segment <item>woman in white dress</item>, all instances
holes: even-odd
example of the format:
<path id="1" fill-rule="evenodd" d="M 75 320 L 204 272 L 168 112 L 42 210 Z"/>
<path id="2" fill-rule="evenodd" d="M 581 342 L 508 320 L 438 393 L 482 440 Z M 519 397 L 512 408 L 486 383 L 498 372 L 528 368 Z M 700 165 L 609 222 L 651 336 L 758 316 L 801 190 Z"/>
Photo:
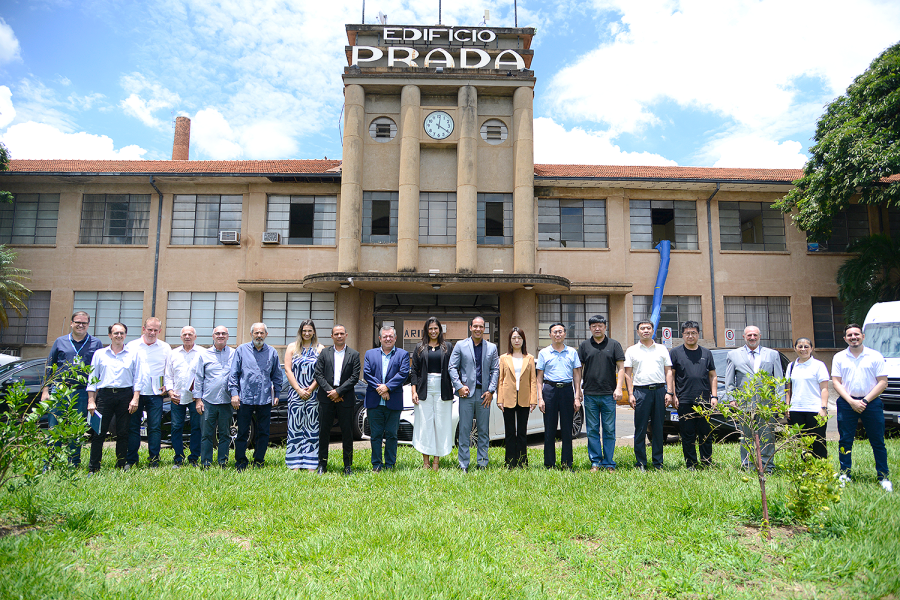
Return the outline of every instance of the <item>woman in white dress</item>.
<path id="1" fill-rule="evenodd" d="M 813 345 L 809 338 L 801 337 L 795 343 L 794 348 L 799 357 L 789 364 L 785 375 L 790 381 L 786 394 L 786 399 L 789 405 L 789 425 L 800 424 L 806 433 L 815 438 L 812 448 L 813 455 L 819 458 L 827 458 L 827 448 L 825 442 L 827 422 L 819 423 L 819 418 L 827 418 L 827 410 L 829 394 L 828 383 L 830 379 L 828 370 L 824 363 L 812 357 Z"/>
<path id="2" fill-rule="evenodd" d="M 286 465 L 293 470 L 305 469 L 313 471 L 318 467 L 319 430 L 317 384 L 314 378 L 314 369 L 319 354 L 324 347 L 318 341 L 315 326 L 311 319 L 302 321 L 295 341 L 288 345 L 285 354 L 285 373 L 292 389 L 288 399 L 288 434 L 286 446 Z"/>
<path id="3" fill-rule="evenodd" d="M 411 369 L 412 399 L 414 405 L 414 420 L 413 445 L 423 456 L 423 468 L 438 470 L 440 457 L 450 454 L 453 445 L 452 416 L 453 392 L 449 374 L 449 362 L 453 345 L 444 341 L 442 325 L 437 318 L 431 317 L 424 323 L 422 340 L 411 356 Z"/>

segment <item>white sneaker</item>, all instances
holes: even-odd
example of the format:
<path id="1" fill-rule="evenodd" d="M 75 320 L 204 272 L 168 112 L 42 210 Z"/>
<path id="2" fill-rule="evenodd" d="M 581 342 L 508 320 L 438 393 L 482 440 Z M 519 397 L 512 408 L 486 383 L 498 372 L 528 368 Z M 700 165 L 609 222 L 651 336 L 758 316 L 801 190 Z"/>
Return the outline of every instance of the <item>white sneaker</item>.
<path id="1" fill-rule="evenodd" d="M 882 487 L 885 491 L 889 493 L 893 491 L 892 484 L 889 480 L 883 480 L 880 482 Z"/>
<path id="2" fill-rule="evenodd" d="M 850 477 L 847 475 L 843 473 L 839 475 L 838 480 L 839 484 L 841 488 L 844 488 L 847 483 L 851 481 Z"/>

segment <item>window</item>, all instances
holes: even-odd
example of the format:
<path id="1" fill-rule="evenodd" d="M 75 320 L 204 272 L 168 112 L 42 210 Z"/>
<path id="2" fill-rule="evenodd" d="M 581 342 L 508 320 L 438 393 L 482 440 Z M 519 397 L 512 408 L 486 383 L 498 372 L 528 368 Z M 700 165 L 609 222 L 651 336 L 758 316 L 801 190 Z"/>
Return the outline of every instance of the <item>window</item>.
<path id="1" fill-rule="evenodd" d="M 888 223 L 890 236 L 894 238 L 900 237 L 900 208 L 888 208 Z"/>
<path id="2" fill-rule="evenodd" d="M 268 209 L 266 231 L 280 233 L 283 243 L 303 245 L 334 245 L 336 228 L 336 196 L 295 196 L 271 195 L 268 199 Z"/>
<path id="3" fill-rule="evenodd" d="M 27 310 L 23 310 L 21 316 L 16 313 L 14 309 L 7 306 L 8 326 L 0 331 L 0 345 L 47 344 L 50 302 L 50 291 L 33 291 L 24 302 Z"/>
<path id="4" fill-rule="evenodd" d="M 111 324 L 118 322 L 122 323 L 129 329 L 125 340 L 130 341 L 140 337 L 143 320 L 143 292 L 104 292 L 76 291 L 74 295 L 73 311 L 85 311 L 90 315 L 91 319 L 88 332 L 104 341 L 108 340 L 108 329 Z"/>
<path id="5" fill-rule="evenodd" d="M 330 331 L 334 323 L 334 312 L 335 302 L 333 293 L 306 293 L 300 292 L 288 293 L 266 292 L 263 296 L 262 320 L 268 327 L 267 343 L 278 346 L 285 345 L 295 340 L 301 321 L 308 318 L 314 321 L 319 342 L 328 346 L 331 342 Z"/>
<path id="6" fill-rule="evenodd" d="M 174 195 L 171 243 L 175 245 L 217 245 L 219 231 L 241 231 L 241 223 L 243 195 Z"/>
<path id="7" fill-rule="evenodd" d="M 608 317 L 608 296 L 573 295 L 569 296 L 549 295 L 538 295 L 539 330 L 538 335 L 538 347 L 531 350 L 535 357 L 540 349 L 550 344 L 549 327 L 557 321 L 566 324 L 566 344 L 575 348 L 585 339 L 591 335 L 586 321 L 593 315 L 598 314 Z"/>
<path id="8" fill-rule="evenodd" d="M 661 240 L 670 240 L 672 249 L 698 249 L 698 241 L 696 201 L 630 200 L 630 233 L 632 249 L 653 249 Z"/>
<path id="9" fill-rule="evenodd" d="M 768 203 L 760 202 L 719 202 L 720 236 L 722 250 L 767 251 L 784 251 L 786 247 L 784 216 L 779 210 L 772 209 Z"/>
<path id="10" fill-rule="evenodd" d="M 209 345 L 213 343 L 212 332 L 215 327 L 226 326 L 233 334 L 237 331 L 238 313 L 238 292 L 169 292 L 168 297 L 165 326 L 166 326 L 165 337 L 168 342 L 178 346 L 182 327 L 189 325 L 195 328 L 197 335 L 196 343 Z"/>
<path id="11" fill-rule="evenodd" d="M 701 323 L 700 338 L 703 337 L 702 323 L 701 296 L 664 296 L 660 309 L 660 318 L 655 337 L 655 341 L 662 343 L 662 337 L 661 328 L 666 327 L 671 327 L 673 338 L 681 338 L 681 324 L 689 319 Z M 653 301 L 653 296 L 642 296 L 634 295 L 633 300 L 633 321 L 635 325 L 641 320 L 650 319 Z M 639 340 L 639 336 L 636 330 L 632 333 L 636 344 Z"/>
<path id="12" fill-rule="evenodd" d="M 489 245 L 513 245 L 513 194 L 478 193 L 477 198 L 477 210 L 478 228 L 477 243 Z"/>
<path id="13" fill-rule="evenodd" d="M 362 243 L 397 243 L 397 236 L 398 192 L 363 192 Z"/>
<path id="14" fill-rule="evenodd" d="M 38 194 L 15 194 L 13 204 L 0 203 L 0 243 L 9 244 L 55 244 L 58 217 L 59 199 L 59 194 Z"/>
<path id="15" fill-rule="evenodd" d="M 843 348 L 847 346 L 843 341 L 845 322 L 843 305 L 837 298 L 821 297 L 811 297 L 812 305 L 814 341 L 815 348 Z"/>
<path id="16" fill-rule="evenodd" d="M 506 141 L 508 137 L 508 129 L 505 123 L 498 119 L 489 119 L 482 124 L 480 131 L 481 136 L 483 140 L 492 145 L 497 145 Z"/>
<path id="17" fill-rule="evenodd" d="M 538 203 L 538 235 L 539 247 L 596 248 L 607 248 L 605 200 L 580 200 L 539 198 Z"/>
<path id="18" fill-rule="evenodd" d="M 147 244 L 148 234 L 150 194 L 85 194 L 83 198 L 81 226 L 79 243 L 86 244 L 135 245 Z"/>
<path id="19" fill-rule="evenodd" d="M 382 143 L 389 142 L 394 139 L 397 133 L 397 125 L 390 117 L 378 117 L 371 122 L 369 129 L 370 137 L 377 142 Z"/>
<path id="20" fill-rule="evenodd" d="M 419 244 L 456 244 L 456 214 L 457 208 L 456 193 L 420 193 L 419 212 Z"/>
<path id="21" fill-rule="evenodd" d="M 725 327 L 737 330 L 737 340 L 742 340 L 743 331 L 746 326 L 754 325 L 760 329 L 761 345 L 776 348 L 792 348 L 791 334 L 790 303 L 789 297 L 725 297 L 724 299 L 725 313 Z"/>

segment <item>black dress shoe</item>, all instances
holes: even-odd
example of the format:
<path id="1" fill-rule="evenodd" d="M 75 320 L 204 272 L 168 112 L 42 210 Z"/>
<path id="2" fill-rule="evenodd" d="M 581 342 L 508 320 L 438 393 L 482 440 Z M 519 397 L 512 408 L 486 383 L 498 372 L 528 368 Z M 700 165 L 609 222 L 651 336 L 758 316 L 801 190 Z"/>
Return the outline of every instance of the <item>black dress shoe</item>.
<path id="1" fill-rule="evenodd" d="M 352 467 L 347 466 L 347 467 L 344 468 L 343 473 L 345 475 L 351 475 L 352 473 Z"/>
<path id="2" fill-rule="evenodd" d="M 319 464 L 316 470 L 316 473 L 320 475 L 324 475 L 326 473 L 327 469 L 326 465 Z"/>
<path id="3" fill-rule="evenodd" d="M 373 468 L 373 472 L 378 473 L 379 473 L 382 471 L 382 467 L 380 466 L 374 466 Z"/>

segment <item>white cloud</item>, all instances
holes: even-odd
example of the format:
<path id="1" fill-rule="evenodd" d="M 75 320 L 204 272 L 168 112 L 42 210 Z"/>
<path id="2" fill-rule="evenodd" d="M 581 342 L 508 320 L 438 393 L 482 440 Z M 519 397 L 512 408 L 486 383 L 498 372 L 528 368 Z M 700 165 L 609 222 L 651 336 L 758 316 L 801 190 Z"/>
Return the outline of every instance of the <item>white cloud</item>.
<path id="1" fill-rule="evenodd" d="M 214 108 L 200 110 L 192 119 L 191 126 L 191 154 L 196 149 L 207 158 L 214 160 L 238 159 L 243 157 L 242 149 L 232 128 L 219 111 Z"/>
<path id="2" fill-rule="evenodd" d="M 24 78 L 15 86 L 16 106 L 16 122 L 24 122 L 31 121 L 45 123 L 62 131 L 71 132 L 77 129 L 75 122 L 70 115 L 64 112 L 63 108 L 68 108 L 56 96 L 55 91 L 38 81 L 32 79 Z"/>
<path id="3" fill-rule="evenodd" d="M 801 142 L 790 140 L 779 142 L 751 133 L 746 134 L 736 134 L 710 141 L 703 151 L 711 157 L 717 157 L 712 167 L 767 168 L 802 168 L 807 160 Z"/>
<path id="4" fill-rule="evenodd" d="M 169 119 L 161 119 L 155 116 L 155 112 L 176 106 L 181 100 L 178 94 L 171 92 L 159 83 L 152 82 L 139 73 L 132 73 L 121 78 L 122 87 L 131 94 L 121 102 L 120 106 L 126 114 L 137 118 L 146 126 L 162 130 L 166 130 Z"/>
<path id="5" fill-rule="evenodd" d="M 0 86 L 0 129 L 4 128 L 14 120 L 16 116 L 16 111 L 11 100 L 12 94 L 11 90 L 6 86 Z"/>
<path id="6" fill-rule="evenodd" d="M 147 151 L 134 144 L 116 150 L 112 139 L 104 135 L 96 135 L 83 132 L 67 133 L 47 124 L 28 121 L 11 126 L 0 138 L 6 145 L 15 159 L 115 159 L 134 160 L 141 159 Z"/>
<path id="7" fill-rule="evenodd" d="M 535 164 L 596 164 L 619 165 L 675 165 L 675 162 L 659 155 L 646 152 L 625 152 L 612 142 L 612 136 L 607 132 L 587 131 L 577 127 L 571 130 L 567 130 L 549 118 L 539 117 L 534 120 L 535 156 Z"/>
<path id="8" fill-rule="evenodd" d="M 7 24 L 3 18 L 0 18 L 0 64 L 21 60 L 20 53 L 20 44 L 13 31 L 12 27 Z"/>

